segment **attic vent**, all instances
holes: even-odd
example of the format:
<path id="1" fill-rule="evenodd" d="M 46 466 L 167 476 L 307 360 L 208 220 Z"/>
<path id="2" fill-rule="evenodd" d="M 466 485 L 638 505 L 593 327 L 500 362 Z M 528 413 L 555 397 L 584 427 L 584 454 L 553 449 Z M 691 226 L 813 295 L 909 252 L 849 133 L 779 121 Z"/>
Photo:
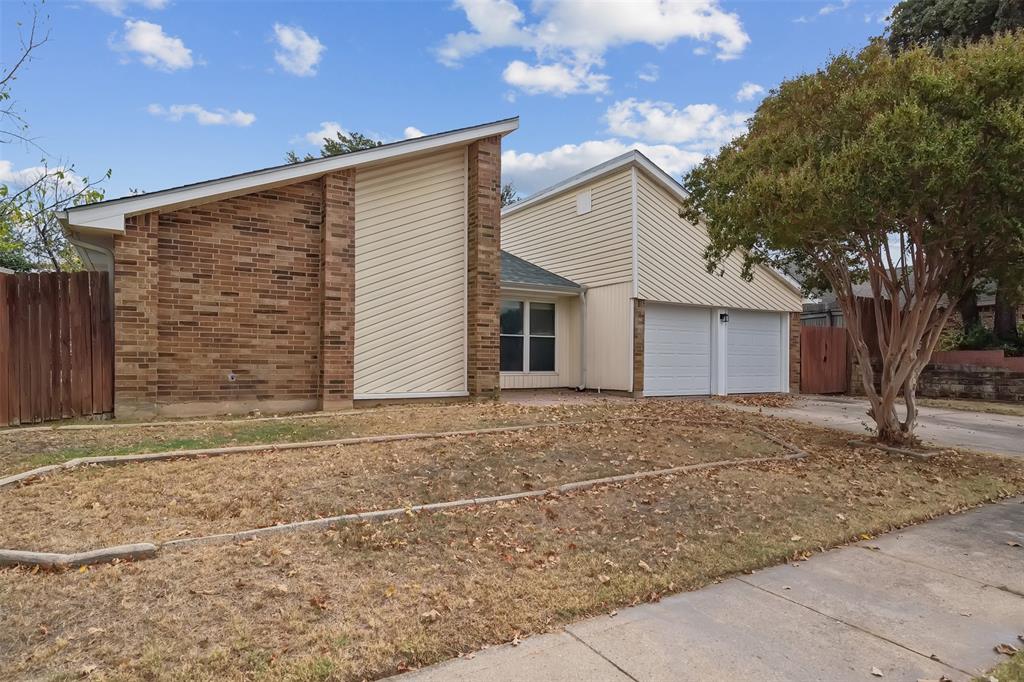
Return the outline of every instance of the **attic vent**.
<path id="1" fill-rule="evenodd" d="M 592 205 L 592 195 L 590 190 L 579 192 L 576 197 L 577 211 L 577 215 L 582 215 L 590 212 Z"/>

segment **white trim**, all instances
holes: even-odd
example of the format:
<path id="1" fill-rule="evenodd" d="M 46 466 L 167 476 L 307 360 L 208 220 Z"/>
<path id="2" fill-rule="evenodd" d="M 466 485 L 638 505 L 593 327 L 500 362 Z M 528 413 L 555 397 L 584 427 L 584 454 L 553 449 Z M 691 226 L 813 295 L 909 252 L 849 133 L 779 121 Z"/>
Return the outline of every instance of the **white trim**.
<path id="1" fill-rule="evenodd" d="M 636 167 L 631 167 L 631 237 L 632 259 L 632 295 L 634 298 L 638 297 L 639 269 L 638 230 L 638 193 Z"/>
<path id="2" fill-rule="evenodd" d="M 781 379 L 780 384 L 781 392 L 786 393 L 791 392 L 791 387 L 789 382 L 790 372 L 790 362 L 789 313 L 779 313 L 781 324 L 781 344 L 780 348 L 781 358 Z"/>
<path id="3" fill-rule="evenodd" d="M 721 315 L 730 313 L 728 308 L 712 308 L 712 320 L 713 354 L 712 359 L 714 381 L 712 387 L 714 395 L 728 395 L 728 322 L 721 322 Z"/>
<path id="4" fill-rule="evenodd" d="M 463 358 L 464 362 L 463 383 L 463 388 L 468 391 L 469 381 L 469 326 L 470 322 L 469 311 L 469 286 L 468 265 L 469 257 L 468 253 L 469 247 L 469 218 L 468 207 L 470 194 L 469 175 L 470 165 L 468 145 L 464 151 L 464 196 L 463 263 L 463 293 L 464 302 L 462 314 L 463 320 L 462 328 L 464 345 L 464 351 Z M 500 251 L 499 253 L 499 269 L 500 267 Z"/>
<path id="5" fill-rule="evenodd" d="M 468 391 L 449 391 L 445 392 L 417 392 L 395 393 L 381 393 L 355 394 L 353 400 L 373 400 L 396 399 L 431 398 L 458 397 L 466 397 L 469 395 Z"/>
<path id="6" fill-rule="evenodd" d="M 564 287 L 549 285 L 533 285 L 522 283 L 513 283 L 505 284 L 503 283 L 500 288 L 501 292 L 505 292 L 534 295 L 545 294 L 554 297 L 577 296 L 583 291 L 583 287 Z"/>
<path id="7" fill-rule="evenodd" d="M 496 122 L 408 140 L 341 155 L 269 168 L 188 185 L 181 187 L 70 208 L 59 215 L 60 221 L 70 228 L 89 228 L 124 232 L 124 217 L 161 209 L 173 208 L 252 192 L 264 188 L 289 184 L 346 168 L 472 142 L 483 138 L 511 133 L 519 126 L 517 117 Z"/>

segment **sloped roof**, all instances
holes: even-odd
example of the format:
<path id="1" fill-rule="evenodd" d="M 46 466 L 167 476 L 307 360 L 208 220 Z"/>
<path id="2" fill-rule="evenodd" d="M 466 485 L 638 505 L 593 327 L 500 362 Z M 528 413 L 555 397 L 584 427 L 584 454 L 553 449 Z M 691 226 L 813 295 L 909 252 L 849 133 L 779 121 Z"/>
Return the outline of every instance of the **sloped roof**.
<path id="1" fill-rule="evenodd" d="M 518 116 L 493 122 L 395 142 L 368 149 L 291 164 L 286 164 L 152 192 L 72 207 L 58 215 L 66 227 L 102 232 L 124 232 L 124 217 L 158 210 L 196 204 L 314 178 L 329 172 L 398 157 L 467 143 L 495 135 L 505 135 L 518 129 Z"/>
<path id="2" fill-rule="evenodd" d="M 506 286 L 524 286 L 530 288 L 562 290 L 583 290 L 580 285 L 566 278 L 562 277 L 507 252 L 501 250 L 501 285 Z"/>

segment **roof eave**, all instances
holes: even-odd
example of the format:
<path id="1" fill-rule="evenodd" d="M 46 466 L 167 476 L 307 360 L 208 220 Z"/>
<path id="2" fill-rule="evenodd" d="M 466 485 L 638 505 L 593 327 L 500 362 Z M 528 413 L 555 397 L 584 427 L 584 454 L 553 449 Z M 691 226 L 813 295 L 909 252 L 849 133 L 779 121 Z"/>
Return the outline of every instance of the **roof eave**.
<path id="1" fill-rule="evenodd" d="M 380 147 L 295 164 L 279 166 L 197 183 L 181 187 L 70 208 L 64 212 L 65 226 L 76 231 L 80 229 L 108 232 L 124 232 L 124 217 L 146 213 L 154 210 L 174 208 L 211 201 L 313 178 L 333 171 L 448 147 L 466 144 L 488 137 L 506 135 L 519 128 L 518 116 L 495 122 L 403 141 Z"/>
<path id="2" fill-rule="evenodd" d="M 577 295 L 583 292 L 584 288 L 580 286 L 573 287 L 568 286 L 533 284 L 516 282 L 501 281 L 500 286 L 503 291 L 519 291 L 535 293 L 548 293 L 566 295 Z"/>

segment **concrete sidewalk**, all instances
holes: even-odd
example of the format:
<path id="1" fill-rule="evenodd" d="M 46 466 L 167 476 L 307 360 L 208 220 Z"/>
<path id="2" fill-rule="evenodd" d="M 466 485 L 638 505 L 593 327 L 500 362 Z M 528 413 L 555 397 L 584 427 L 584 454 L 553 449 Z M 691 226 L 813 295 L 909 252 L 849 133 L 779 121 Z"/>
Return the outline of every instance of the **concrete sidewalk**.
<path id="1" fill-rule="evenodd" d="M 917 433 L 922 440 L 936 445 L 1024 457 L 1024 417 L 921 406 L 919 410 Z M 866 399 L 847 397 L 800 396 L 792 406 L 783 408 L 760 408 L 723 401 L 717 404 L 731 408 L 793 419 L 844 430 L 863 436 L 874 434 L 874 422 L 866 415 L 869 405 Z"/>
<path id="2" fill-rule="evenodd" d="M 868 680 L 967 680 L 1001 662 L 993 647 L 1000 643 L 1021 644 L 1018 635 L 1024 633 L 1024 549 L 1011 543 L 1024 544 L 1024 499 L 991 505 L 816 556 L 805 562 L 775 567 L 695 591 L 572 625 L 557 633 L 533 637 L 514 647 L 504 645 L 403 676 L 403 682 L 430 682 L 444 680 L 632 680 L 757 681 Z"/>

